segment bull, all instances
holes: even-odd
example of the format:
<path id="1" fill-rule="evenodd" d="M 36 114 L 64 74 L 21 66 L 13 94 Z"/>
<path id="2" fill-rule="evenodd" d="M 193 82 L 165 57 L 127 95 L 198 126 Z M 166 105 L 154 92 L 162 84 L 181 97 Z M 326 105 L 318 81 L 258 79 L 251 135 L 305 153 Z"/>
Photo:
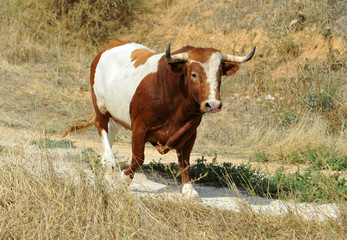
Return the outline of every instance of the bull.
<path id="1" fill-rule="evenodd" d="M 146 142 L 151 143 L 162 155 L 174 149 L 177 153 L 182 182 L 182 193 L 183 197 L 190 200 L 199 199 L 198 193 L 192 186 L 189 173 L 190 169 L 190 154 L 196 139 L 197 129 L 205 113 L 218 113 L 222 107 L 220 96 L 221 77 L 225 75 L 229 76 L 237 72 L 239 68 L 239 64 L 250 60 L 254 56 L 255 46 L 249 55 L 240 57 L 224 53 L 212 48 L 199 48 L 187 46 L 171 54 L 169 44 L 165 53 L 157 54 L 145 46 L 139 44 L 115 40 L 105 49 L 96 56 L 91 66 L 90 76 L 91 90 L 95 114 L 90 120 L 78 125 L 70 127 L 64 134 L 84 129 L 95 124 L 104 147 L 104 152 L 101 162 L 105 167 L 116 169 L 116 162 L 112 150 L 112 145 L 120 125 L 132 131 L 132 157 L 130 167 L 121 173 L 122 179 L 125 183 L 130 184 L 137 169 L 143 165 L 145 157 L 144 152 Z"/>

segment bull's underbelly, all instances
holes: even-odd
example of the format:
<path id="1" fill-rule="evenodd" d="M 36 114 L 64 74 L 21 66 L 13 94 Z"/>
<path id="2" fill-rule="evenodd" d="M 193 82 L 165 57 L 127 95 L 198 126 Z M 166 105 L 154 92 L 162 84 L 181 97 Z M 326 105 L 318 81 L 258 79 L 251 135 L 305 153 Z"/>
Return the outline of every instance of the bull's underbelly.
<path id="1" fill-rule="evenodd" d="M 189 140 L 192 135 L 192 133 L 190 133 L 190 134 L 178 137 L 177 139 L 172 139 L 173 133 L 170 138 L 170 136 L 164 136 L 166 137 L 161 136 L 158 134 L 155 138 L 150 141 L 149 141 L 157 150 L 160 154 L 165 154 L 171 150 L 175 149 L 176 150 L 181 149 L 184 145 L 187 140 Z"/>
<path id="2" fill-rule="evenodd" d="M 191 139 L 192 136 L 196 134 L 196 129 L 200 123 L 202 117 L 198 117 L 188 121 L 184 124 L 180 125 L 175 125 L 175 121 L 168 121 L 171 123 L 166 126 L 164 126 L 154 131 L 149 133 L 147 141 L 148 141 L 154 146 L 155 146 L 159 153 L 164 154 L 173 149 L 179 150 L 184 146 L 187 141 Z"/>

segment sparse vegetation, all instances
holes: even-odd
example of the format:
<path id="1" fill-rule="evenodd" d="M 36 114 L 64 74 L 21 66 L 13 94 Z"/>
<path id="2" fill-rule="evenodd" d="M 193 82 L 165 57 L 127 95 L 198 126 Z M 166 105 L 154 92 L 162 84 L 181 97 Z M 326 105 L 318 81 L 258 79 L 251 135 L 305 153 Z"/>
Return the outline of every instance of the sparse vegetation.
<path id="1" fill-rule="evenodd" d="M 92 162 L 99 162 L 98 159 L 99 157 L 97 153 L 91 148 L 87 148 L 83 150 L 82 150 L 80 154 L 76 154 L 68 153 L 64 156 L 65 161 L 71 161 L 78 164 L 88 164 L 92 165 Z"/>
<path id="2" fill-rule="evenodd" d="M 300 164 L 304 163 L 312 165 L 315 168 L 320 170 L 327 169 L 338 171 L 343 170 L 347 170 L 347 155 L 341 155 L 338 150 L 334 149 L 327 149 L 326 147 L 322 146 L 316 149 L 311 149 L 308 145 L 305 150 L 298 149 L 296 150 L 292 150 L 290 154 L 286 158 L 287 163 Z"/>
<path id="3" fill-rule="evenodd" d="M 330 176 L 326 176 L 316 169 L 307 169 L 302 172 L 299 170 L 292 174 L 284 172 L 284 169 L 278 169 L 274 174 L 270 174 L 253 167 L 249 164 L 243 164 L 236 166 L 229 162 L 225 162 L 220 164 L 216 162 L 207 163 L 203 157 L 197 160 L 196 164 L 192 164 L 190 170 L 190 175 L 194 182 L 203 184 L 208 186 L 223 187 L 230 186 L 233 184 L 248 191 L 249 193 L 272 198 L 290 199 L 294 199 L 298 201 L 309 202 L 330 202 L 332 201 L 343 202 L 347 200 L 347 181 L 338 174 Z M 174 163 L 168 165 L 158 162 L 152 162 L 142 168 L 164 173 L 169 177 L 179 180 L 180 173 L 178 165 Z"/>
<path id="4" fill-rule="evenodd" d="M 301 119 L 300 115 L 299 117 L 295 110 L 291 110 L 288 112 L 283 113 L 282 120 L 282 124 L 286 125 L 290 125 L 292 124 L 299 123 L 297 122 Z"/>
<path id="5" fill-rule="evenodd" d="M 74 148 L 73 142 L 70 140 L 52 140 L 48 138 L 43 138 L 45 139 L 36 140 L 32 140 L 30 143 L 30 145 L 36 145 L 40 147 L 41 148 L 47 148 L 45 149 L 54 148 Z"/>
<path id="6" fill-rule="evenodd" d="M 316 170 L 307 169 L 301 173 L 298 171 L 293 174 L 284 174 L 281 169 L 276 172 L 276 174 L 268 181 L 272 183 L 268 185 L 277 186 L 277 194 L 282 197 L 287 198 L 293 198 L 299 201 L 308 202 L 332 202 L 330 201 L 345 202 L 347 199 L 347 182 L 345 178 L 341 178 L 339 174 L 335 174 L 331 176 L 327 176 Z"/>
<path id="7" fill-rule="evenodd" d="M 96 2 L 92 0 L 85 1 L 75 0 L 70 1 L 62 0 L 51 0 L 46 3 L 47 6 L 54 15 L 58 23 L 62 25 L 64 29 L 74 34 L 74 38 L 78 38 L 84 41 L 88 41 L 87 45 L 91 43 L 95 45 L 105 44 L 105 41 L 110 39 L 114 32 L 123 27 L 129 25 L 132 18 L 132 6 L 135 1 L 127 0 L 102 0 Z M 55 28 L 51 29 L 55 31 Z"/>
<path id="8" fill-rule="evenodd" d="M 269 160 L 269 156 L 265 151 L 261 151 L 261 153 L 258 149 L 254 154 L 253 157 L 251 157 L 250 161 L 261 162 L 268 162 Z"/>

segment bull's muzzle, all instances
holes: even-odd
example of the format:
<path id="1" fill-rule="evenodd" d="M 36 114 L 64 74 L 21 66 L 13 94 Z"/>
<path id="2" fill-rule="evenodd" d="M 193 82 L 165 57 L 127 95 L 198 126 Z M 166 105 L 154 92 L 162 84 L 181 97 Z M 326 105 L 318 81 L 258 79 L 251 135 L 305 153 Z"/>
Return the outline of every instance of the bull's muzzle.
<path id="1" fill-rule="evenodd" d="M 203 112 L 210 113 L 215 113 L 220 111 L 222 107 L 222 103 L 220 101 L 216 100 L 208 100 L 204 102 L 201 105 L 201 109 Z"/>

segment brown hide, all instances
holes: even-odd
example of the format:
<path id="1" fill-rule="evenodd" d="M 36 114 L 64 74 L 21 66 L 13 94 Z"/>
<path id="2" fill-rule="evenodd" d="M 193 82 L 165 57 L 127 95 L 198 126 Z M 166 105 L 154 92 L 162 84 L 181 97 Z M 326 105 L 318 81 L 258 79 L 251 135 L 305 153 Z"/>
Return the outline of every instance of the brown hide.
<path id="1" fill-rule="evenodd" d="M 196 137 L 196 130 L 201 121 L 203 114 L 188 85 L 186 73 L 187 73 L 187 63 L 178 63 L 168 64 L 163 57 L 159 61 L 157 73 L 150 74 L 143 79 L 139 85 L 133 97 L 130 107 L 130 113 L 132 125 L 132 143 L 133 157 L 131 166 L 123 173 L 132 177 L 137 168 L 143 164 L 144 158 L 144 146 L 145 142 L 150 142 L 162 155 L 172 149 L 176 149 L 182 177 L 182 183 L 184 184 L 190 181 L 189 172 L 189 163 L 190 153 L 193 147 Z M 188 51 L 192 47 L 185 47 L 178 52 Z"/>
<path id="2" fill-rule="evenodd" d="M 131 55 L 131 58 L 134 63 L 134 67 L 136 68 L 140 66 L 141 65 L 145 64 L 148 59 L 149 58 L 154 55 L 156 54 L 146 49 L 138 49 L 134 51 L 133 51 Z"/>
<path id="3" fill-rule="evenodd" d="M 142 80 L 133 97 L 130 107 L 130 113 L 132 124 L 132 130 L 135 130 L 137 122 L 142 122 L 141 126 L 146 128 L 146 134 L 145 141 L 151 142 L 158 150 L 162 154 L 171 149 L 179 150 L 196 132 L 196 129 L 200 123 L 203 114 L 200 110 L 200 107 L 187 87 L 184 73 L 185 63 L 174 63 L 181 65 L 181 72 L 177 73 L 171 72 L 166 62 L 163 57 L 159 60 L 158 72 L 148 75 Z"/>

